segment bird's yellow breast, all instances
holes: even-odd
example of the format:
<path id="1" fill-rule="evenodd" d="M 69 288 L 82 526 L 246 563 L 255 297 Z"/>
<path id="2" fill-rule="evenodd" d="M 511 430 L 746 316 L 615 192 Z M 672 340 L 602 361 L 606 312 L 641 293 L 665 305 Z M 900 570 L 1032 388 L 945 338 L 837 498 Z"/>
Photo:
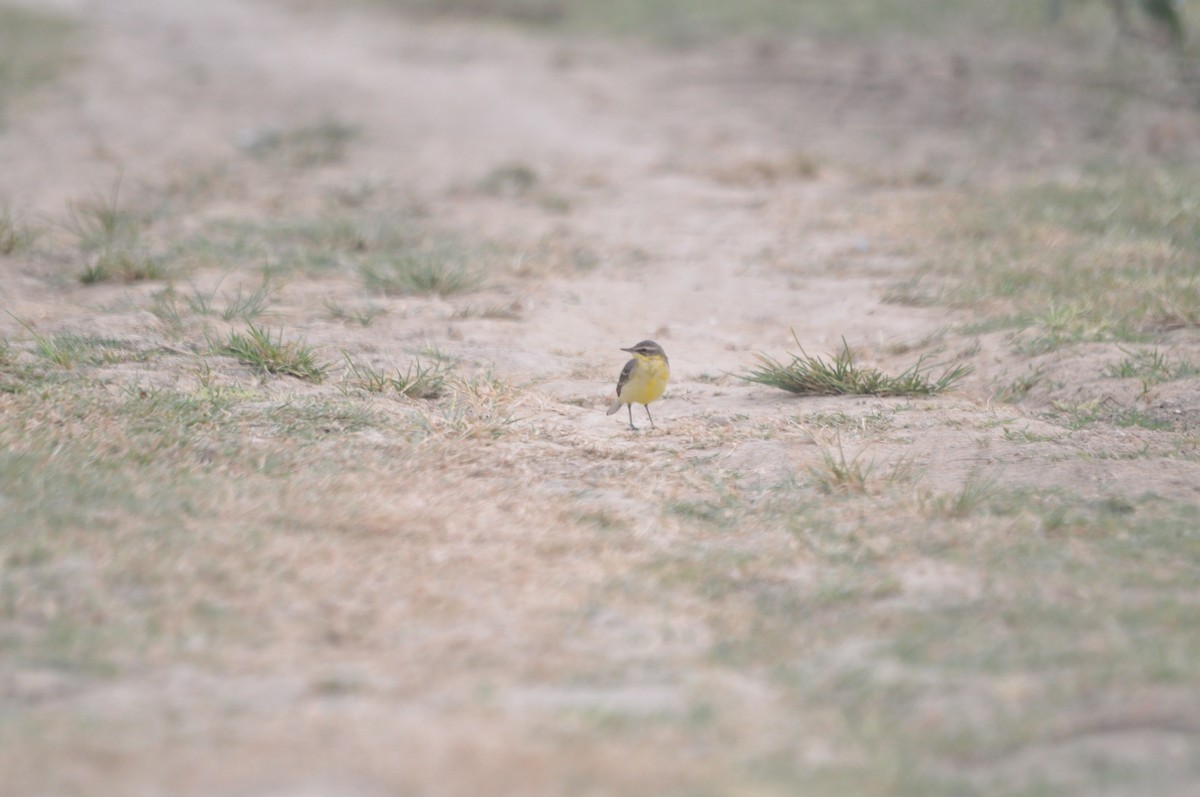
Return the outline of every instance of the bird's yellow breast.
<path id="1" fill-rule="evenodd" d="M 658 399 L 663 394 L 670 375 L 669 365 L 662 356 L 649 356 L 633 353 L 637 364 L 629 379 L 622 388 L 619 398 L 621 402 L 629 404 L 648 404 Z"/>

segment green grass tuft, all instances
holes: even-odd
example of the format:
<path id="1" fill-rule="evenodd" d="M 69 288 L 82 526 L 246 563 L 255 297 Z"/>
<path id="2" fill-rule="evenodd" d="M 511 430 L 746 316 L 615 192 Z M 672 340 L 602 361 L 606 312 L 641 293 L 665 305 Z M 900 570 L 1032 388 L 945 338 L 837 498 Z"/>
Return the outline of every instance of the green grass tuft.
<path id="1" fill-rule="evenodd" d="M 217 299 L 220 283 L 208 294 L 195 289 L 186 299 L 189 309 L 202 316 L 218 316 L 226 321 L 239 320 L 250 322 L 262 315 L 271 299 L 271 280 L 269 275 L 264 275 L 259 285 L 249 292 L 244 292 L 240 286 L 232 296 L 227 296 L 223 306 L 218 306 Z"/>
<path id="2" fill-rule="evenodd" d="M 122 205 L 121 198 L 122 177 L 118 176 L 108 194 L 93 192 L 89 197 L 68 203 L 68 214 L 62 226 L 77 239 L 78 247 L 88 260 L 78 279 L 85 284 L 113 281 L 132 282 L 167 278 L 169 270 L 164 259 L 150 253 L 141 239 L 142 218 Z"/>
<path id="3" fill-rule="evenodd" d="M 270 161 L 293 168 L 308 168 L 338 162 L 344 159 L 349 143 L 360 134 L 357 127 L 332 117 L 327 117 L 314 123 L 285 130 L 266 129 L 252 132 L 241 142 L 241 149 L 254 158 Z"/>
<path id="4" fill-rule="evenodd" d="M 118 244 L 136 241 L 139 232 L 140 222 L 136 215 L 121 205 L 122 176 L 118 176 L 108 194 L 97 191 L 82 199 L 68 201 L 68 214 L 62 226 L 77 238 L 80 249 L 85 252 L 104 251 Z"/>
<path id="5" fill-rule="evenodd" d="M 1200 375 L 1200 367 L 1188 361 L 1172 361 L 1157 348 L 1146 351 L 1130 351 L 1121 347 L 1121 351 L 1127 355 L 1125 359 L 1110 365 L 1105 371 L 1105 375 L 1114 378 L 1136 378 L 1142 381 L 1144 391 L 1155 385 L 1165 382 L 1192 377 Z"/>
<path id="6" fill-rule="evenodd" d="M 388 296 L 422 294 L 443 296 L 477 289 L 482 283 L 481 276 L 466 264 L 463 254 L 440 247 L 435 247 L 379 256 L 367 259 L 360 266 L 360 274 L 368 290 Z"/>
<path id="7" fill-rule="evenodd" d="M 35 352 L 39 357 L 63 368 L 73 368 L 86 358 L 87 348 L 82 338 L 71 334 L 61 334 L 51 337 L 43 336 L 37 333 L 33 333 L 35 345 Z"/>
<path id="8" fill-rule="evenodd" d="M 469 304 L 455 310 L 452 317 L 456 319 L 464 319 L 477 318 L 497 320 L 520 320 L 522 316 L 522 302 L 518 299 L 507 302 L 494 303 L 480 306 Z"/>
<path id="9" fill-rule="evenodd" d="M 25 251 L 32 247 L 38 236 L 39 232 L 15 215 L 10 207 L 0 208 L 0 255 L 11 255 Z"/>
<path id="10" fill-rule="evenodd" d="M 951 519 L 965 519 L 985 506 L 996 495 L 999 478 L 997 474 L 985 474 L 976 469 L 968 475 L 961 488 L 956 492 L 932 497 L 927 504 L 927 508 L 932 514 Z"/>
<path id="11" fill-rule="evenodd" d="M 836 445 L 836 455 L 831 451 L 822 449 L 822 465 L 809 469 L 817 486 L 826 493 L 839 494 L 862 494 L 867 492 L 871 476 L 875 469 L 874 460 L 861 461 L 864 450 L 847 460 L 839 435 Z"/>
<path id="12" fill-rule="evenodd" d="M 347 367 L 347 384 L 372 393 L 394 393 L 415 399 L 434 399 L 444 394 L 446 386 L 445 369 L 441 364 L 423 367 L 418 359 L 403 373 L 397 370 L 392 374 L 364 363 L 356 363 L 347 353 L 343 352 Z"/>
<path id="13" fill-rule="evenodd" d="M 326 300 L 323 305 L 333 319 L 347 323 L 355 323 L 364 327 L 370 326 L 376 318 L 387 313 L 387 309 L 373 304 L 369 304 L 362 307 L 348 308 Z"/>
<path id="14" fill-rule="evenodd" d="M 525 195 L 536 186 L 539 178 L 535 170 L 530 166 L 521 162 L 510 162 L 499 166 L 488 173 L 478 184 L 478 189 L 481 193 L 491 196 L 517 197 Z"/>
<path id="15" fill-rule="evenodd" d="M 325 436 L 351 434 L 377 425 L 380 421 L 369 409 L 354 403 L 314 399 L 290 401 L 269 411 L 266 416 L 267 430 L 270 435 L 298 441 L 314 440 Z"/>
<path id="16" fill-rule="evenodd" d="M 172 273 L 163 260 L 139 248 L 111 247 L 103 251 L 87 264 L 79 276 L 80 283 L 91 284 L 110 281 L 131 282 L 166 279 Z"/>
<path id="17" fill-rule="evenodd" d="M 926 364 L 924 356 L 900 375 L 890 376 L 876 369 L 859 366 L 854 361 L 852 351 L 843 338 L 843 349 L 830 361 L 807 355 L 801 346 L 800 355 L 793 354 L 791 362 L 784 364 L 764 354 L 757 354 L 760 366 L 740 376 L 745 381 L 762 384 L 803 395 L 858 395 L 901 396 L 930 395 L 944 392 L 973 371 L 970 366 L 962 365 L 947 367 L 935 377 L 930 373 L 936 366 Z"/>
<path id="18" fill-rule="evenodd" d="M 1071 430 L 1085 429 L 1098 423 L 1106 423 L 1121 427 L 1137 427 L 1155 430 L 1171 429 L 1174 424 L 1165 418 L 1156 416 L 1140 408 L 1123 406 L 1110 398 L 1073 402 L 1054 402 L 1051 407 L 1060 417 L 1064 425 Z"/>
<path id="19" fill-rule="evenodd" d="M 127 343 L 115 339 L 64 332 L 49 336 L 43 335 L 35 330 L 31 324 L 9 313 L 14 319 L 30 333 L 34 343 L 34 355 L 64 369 L 71 369 L 81 365 L 93 365 L 130 359 L 133 349 Z"/>
<path id="20" fill-rule="evenodd" d="M 283 341 L 282 331 L 273 337 L 269 329 L 257 327 L 250 324 L 246 333 L 232 332 L 226 341 L 213 346 L 215 352 L 232 356 L 250 366 L 268 373 L 287 375 L 320 383 L 325 377 L 329 365 L 318 360 L 315 350 L 300 341 Z"/>

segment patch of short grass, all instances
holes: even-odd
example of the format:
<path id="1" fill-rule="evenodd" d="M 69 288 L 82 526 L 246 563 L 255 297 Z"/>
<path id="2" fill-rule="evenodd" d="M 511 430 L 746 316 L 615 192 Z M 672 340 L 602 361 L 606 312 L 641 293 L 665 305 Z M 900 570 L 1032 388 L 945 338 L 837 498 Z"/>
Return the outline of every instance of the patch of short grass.
<path id="1" fill-rule="evenodd" d="M 1169 429 L 1175 426 L 1173 422 L 1137 406 L 1125 406 L 1109 398 L 1071 402 L 1053 402 L 1052 407 L 1054 414 L 1050 416 L 1060 421 L 1068 428 L 1074 430 L 1088 428 L 1100 422 L 1121 427 L 1137 427 L 1155 430 Z"/>
<path id="2" fill-rule="evenodd" d="M 903 396 L 932 395 L 946 391 L 974 370 L 969 366 L 960 364 L 945 367 L 935 376 L 932 372 L 939 366 L 927 364 L 924 357 L 898 375 L 888 375 L 876 369 L 855 364 L 853 352 L 844 340 L 842 349 L 830 360 L 808 355 L 797 341 L 801 353 L 791 355 L 791 361 L 786 364 L 764 354 L 758 354 L 759 366 L 741 375 L 744 381 L 770 386 L 801 395 L 856 395 Z"/>
<path id="3" fill-rule="evenodd" d="M 478 189 L 481 193 L 491 196 L 519 197 L 525 195 L 537 185 L 539 178 L 537 172 L 526 163 L 515 161 L 502 164 L 493 169 L 478 182 Z"/>
<path id="4" fill-rule="evenodd" d="M 79 275 L 80 282 L 87 284 L 112 281 L 129 282 L 166 279 L 172 274 L 164 260 L 151 254 L 137 245 L 125 247 L 110 247 L 102 251 L 93 258 Z"/>
<path id="5" fill-rule="evenodd" d="M 579 241 L 573 236 L 562 231 L 558 231 L 542 237 L 532 245 L 519 250 L 510 260 L 509 269 L 514 276 L 526 278 L 540 278 L 551 274 L 562 275 L 575 275 L 591 272 L 602 262 L 600 257 L 592 247 Z"/>
<path id="6" fill-rule="evenodd" d="M 103 251 L 119 244 L 136 240 L 143 221 L 122 203 L 121 196 L 123 176 L 117 176 L 108 192 L 94 190 L 82 199 L 70 200 L 67 204 L 68 210 L 62 226 L 76 237 L 79 248 L 86 252 Z"/>
<path id="7" fill-rule="evenodd" d="M 848 496 L 873 494 L 912 481 L 914 470 L 912 461 L 902 456 L 883 464 L 868 456 L 869 445 L 861 448 L 852 456 L 847 456 L 839 431 L 832 445 L 821 445 L 821 463 L 808 468 L 812 486 L 827 494 Z"/>
<path id="8" fill-rule="evenodd" d="M 142 237 L 144 219 L 125 205 L 121 199 L 122 179 L 119 175 L 107 193 L 95 191 L 82 199 L 69 202 L 67 217 L 61 225 L 76 238 L 78 246 L 86 261 L 84 269 L 79 275 L 79 280 L 85 284 L 113 281 L 131 282 L 164 279 L 171 274 L 165 259 L 152 253 Z"/>
<path id="9" fill-rule="evenodd" d="M 62 368 L 74 368 L 82 362 L 93 362 L 92 355 L 93 349 L 83 337 L 69 333 L 62 333 L 52 336 L 44 336 L 37 333 L 32 333 L 34 337 L 35 353 L 41 358 Z"/>
<path id="10" fill-rule="evenodd" d="M 152 294 L 149 311 L 163 322 L 169 328 L 176 331 L 182 326 L 184 318 L 184 312 L 181 306 L 181 296 L 173 285 L 168 285 L 167 287 Z"/>
<path id="11" fill-rule="evenodd" d="M 371 410 L 357 403 L 316 399 L 306 399 L 288 402 L 271 408 L 264 417 L 270 435 L 300 441 L 313 440 L 332 435 L 343 435 L 374 427 L 380 422 Z"/>
<path id="12" fill-rule="evenodd" d="M 840 430 L 857 431 L 864 433 L 884 430 L 893 426 L 896 411 L 893 407 L 891 410 L 879 410 L 860 415 L 849 414 L 843 411 L 817 412 L 803 415 L 796 419 L 798 423 L 808 426 Z"/>
<path id="13" fill-rule="evenodd" d="M 285 129 L 265 128 L 247 132 L 238 143 L 241 149 L 252 157 L 280 164 L 288 167 L 302 169 L 338 162 L 344 159 L 349 145 L 360 133 L 358 127 L 332 116 L 328 116 L 315 122 Z"/>
<path id="14" fill-rule="evenodd" d="M 32 247 L 38 237 L 39 231 L 15 213 L 8 205 L 0 207 L 0 255 L 7 256 L 27 251 Z"/>
<path id="15" fill-rule="evenodd" d="M 997 493 L 1000 480 L 999 474 L 973 470 L 965 479 L 960 489 L 951 493 L 923 496 L 921 502 L 925 509 L 932 514 L 952 519 L 965 519 L 987 505 Z"/>
<path id="16" fill-rule="evenodd" d="M 737 520 L 733 508 L 711 500 L 703 499 L 681 499 L 669 502 L 665 506 L 667 513 L 676 517 L 687 523 L 699 523 L 716 527 L 731 528 Z"/>
<path id="17" fill-rule="evenodd" d="M 840 437 L 836 444 L 836 451 L 822 449 L 822 465 L 811 467 L 810 472 L 814 482 L 823 492 L 837 494 L 861 494 L 867 492 L 870 479 L 877 465 L 873 460 L 864 457 L 865 449 L 847 459 Z"/>
<path id="18" fill-rule="evenodd" d="M 748 511 L 750 502 L 760 497 L 747 490 L 743 490 L 734 480 L 722 478 L 714 474 L 706 474 L 703 484 L 688 490 L 682 495 L 663 503 L 664 513 L 686 526 L 698 526 L 716 531 L 730 531 L 738 529 L 739 521 Z"/>
<path id="19" fill-rule="evenodd" d="M 522 316 L 522 302 L 517 299 L 512 301 L 494 303 L 483 305 L 467 304 L 455 310 L 453 316 L 457 319 L 464 319 L 477 318 L 499 320 L 520 320 Z"/>
<path id="20" fill-rule="evenodd" d="M 7 343 L 0 359 L 0 394 L 16 395 L 38 391 L 47 385 L 61 380 L 62 376 L 58 369 L 46 369 L 39 364 L 23 361 L 18 357 L 17 351 L 11 344 Z"/>
<path id="21" fill-rule="evenodd" d="M 74 46 L 78 32 L 76 23 L 68 17 L 52 11 L 36 9 L 32 7 L 3 4 L 0 8 L 0 126 L 4 123 L 13 102 L 16 98 L 57 77 L 72 62 Z"/>
<path id="22" fill-rule="evenodd" d="M 1200 367 L 1191 362 L 1180 360 L 1173 360 L 1156 347 L 1148 349 L 1136 350 L 1120 349 L 1126 356 L 1121 360 L 1108 366 L 1104 372 L 1107 377 L 1123 379 L 1135 378 L 1141 381 L 1144 391 L 1155 385 L 1179 379 L 1191 378 L 1200 374 Z"/>
<path id="23" fill-rule="evenodd" d="M 1032 390 L 1045 379 L 1045 371 L 1039 367 L 1019 376 L 1005 384 L 1000 385 L 993 394 L 993 399 L 1006 403 L 1017 403 L 1027 397 Z"/>
<path id="24" fill-rule="evenodd" d="M 1048 434 L 1031 431 L 1027 426 L 1019 429 L 1013 429 L 1005 428 L 1002 433 L 1003 439 L 1010 442 L 1030 443 L 1055 442 L 1063 438 L 1063 433 L 1055 434 Z"/>
<path id="25" fill-rule="evenodd" d="M 771 184 L 793 180 L 813 180 L 819 175 L 821 168 L 821 160 L 804 152 L 795 152 L 787 155 L 774 157 L 754 157 L 715 167 L 710 172 L 713 179 L 720 183 L 730 185 L 748 185 Z"/>
<path id="26" fill-rule="evenodd" d="M 336 320 L 348 323 L 354 323 L 367 328 L 379 317 L 388 313 L 386 308 L 373 304 L 369 304 L 353 307 L 348 307 L 328 301 L 325 301 L 324 306 L 330 317 Z"/>
<path id="27" fill-rule="evenodd" d="M 928 259 L 922 281 L 933 285 L 928 292 L 942 301 L 999 319 L 1020 319 L 1020 325 L 1034 329 L 1034 335 L 1017 338 L 1018 351 L 1032 356 L 1078 341 L 1112 340 L 1137 342 L 1171 328 L 1200 326 L 1200 278 L 1194 266 L 1200 256 L 1200 186 L 1195 169 L 1133 168 L 1097 165 L 1072 179 L 1040 180 L 946 202 L 941 196 L 940 222 L 928 226 L 939 230 L 937 238 L 922 248 Z"/>
<path id="28" fill-rule="evenodd" d="M 458 246 L 441 245 L 369 258 L 360 263 L 359 272 L 364 285 L 369 291 L 388 296 L 397 296 L 418 294 L 443 296 L 474 290 L 482 284 L 482 275 L 469 264 L 466 253 Z"/>
<path id="29" fill-rule="evenodd" d="M 94 411 L 100 416 L 111 414 L 113 427 L 121 430 L 114 434 L 114 441 L 129 446 L 121 453 L 126 466 L 151 468 L 168 463 L 208 464 L 218 459 L 219 455 L 235 450 L 240 438 L 240 425 L 233 412 L 240 402 L 253 397 L 248 392 L 210 386 L 191 391 L 183 391 L 146 385 L 130 384 L 124 389 L 121 404 Z"/>
<path id="30" fill-rule="evenodd" d="M 415 399 L 432 399 L 440 397 L 446 390 L 446 370 L 442 364 L 424 365 L 417 358 L 403 373 L 398 369 L 392 372 L 377 368 L 365 363 L 354 361 L 348 353 L 343 352 L 346 365 L 346 385 L 372 393 L 392 393 Z"/>
<path id="31" fill-rule="evenodd" d="M 246 597 L 279 571 L 253 565 L 251 551 L 271 542 L 264 529 L 301 527 L 314 521 L 308 496 L 323 479 L 321 461 L 291 444 L 351 433 L 375 422 L 370 412 L 346 402 L 300 400 L 248 412 L 238 411 L 239 397 L 216 389 L 191 392 L 132 385 L 116 397 L 107 387 L 77 379 L 7 399 L 0 435 L 0 656 L 11 669 L 53 670 L 67 678 L 145 670 L 147 661 L 161 654 L 177 662 L 196 655 L 220 655 L 241 630 Z M 289 438 L 278 444 L 245 442 L 247 428 L 266 429 L 266 437 Z M 344 496 L 320 527 L 327 530 L 355 499 Z M 264 624 L 255 622 L 252 636 L 260 642 Z M 294 487 L 296 478 L 314 480 L 305 488 Z M 340 468 L 354 467 L 355 457 L 346 456 Z"/>
<path id="32" fill-rule="evenodd" d="M 183 298 L 191 311 L 201 316 L 217 316 L 226 321 L 239 320 L 248 322 L 253 321 L 265 313 L 273 297 L 273 284 L 270 275 L 264 275 L 257 286 L 249 291 L 240 286 L 233 292 L 220 297 L 220 282 L 211 290 L 206 292 L 196 288 Z"/>
<path id="33" fill-rule="evenodd" d="M 774 709 L 753 709 L 800 721 L 777 737 L 799 743 L 814 736 L 799 729 L 822 723 L 815 736 L 840 748 L 855 745 L 862 757 L 819 767 L 793 765 L 794 744 L 782 743 L 779 762 L 766 754 L 732 781 L 743 784 L 769 770 L 780 793 L 800 793 L 819 776 L 864 794 L 941 794 L 1044 793 L 1024 785 L 1045 776 L 1056 786 L 1047 793 L 1081 795 L 1102 791 L 1112 773 L 1096 763 L 1094 747 L 1063 745 L 1064 735 L 1090 738 L 1090 727 L 1134 739 L 1158 722 L 1194 728 L 1195 699 L 1179 707 L 1178 694 L 1193 694 L 1198 675 L 1187 663 L 1198 651 L 1197 623 L 1184 596 L 1200 554 L 1195 507 L 1148 497 L 1097 500 L 1051 491 L 1012 489 L 999 474 L 976 471 L 958 489 L 915 502 L 896 490 L 815 503 L 803 484 L 776 486 L 770 501 L 741 503 L 732 535 L 700 519 L 690 527 L 691 548 L 674 544 L 627 577 L 613 576 L 605 616 L 654 600 L 686 606 L 688 616 L 705 618 L 705 657 L 712 667 L 739 673 L 763 672 Z M 736 726 L 738 692 L 705 684 L 704 695 L 723 708 L 713 719 L 716 736 Z M 1147 786 L 1163 776 L 1160 755 L 1129 756 L 1121 783 Z M 1186 767 L 1172 771 L 1173 784 L 1194 776 Z"/>
<path id="34" fill-rule="evenodd" d="M 92 335 L 83 335 L 68 331 L 60 332 L 53 335 L 42 335 L 31 324 L 13 316 L 29 332 L 33 341 L 33 353 L 40 359 L 64 369 L 72 369 L 82 365 L 95 365 L 112 362 L 124 361 L 137 356 L 136 351 L 124 341 Z"/>
<path id="35" fill-rule="evenodd" d="M 315 382 L 322 382 L 329 367 L 319 359 L 315 349 L 300 341 L 284 341 L 282 329 L 274 334 L 270 329 L 249 324 L 245 332 L 234 331 L 223 341 L 214 341 L 211 346 L 215 352 L 232 356 L 255 369 L 266 373 L 286 375 Z"/>
<path id="36" fill-rule="evenodd" d="M 428 437 L 445 440 L 493 440 L 505 434 L 517 420 L 516 412 L 521 392 L 511 383 L 489 372 L 483 372 L 468 376 L 455 377 L 447 380 L 448 391 L 441 400 L 430 405 L 422 405 L 415 419 L 420 430 Z"/>
<path id="37" fill-rule="evenodd" d="M 253 262 L 269 273 L 301 272 L 313 275 L 334 272 L 353 263 L 360 254 L 407 244 L 409 229 L 402 223 L 368 214 L 353 217 L 342 214 L 331 214 L 314 217 L 274 218 L 260 220 L 220 219 L 210 222 L 201 233 L 175 246 L 175 257 L 199 267 L 229 268 L 230 262 Z"/>
<path id="38" fill-rule="evenodd" d="M 1111 416 L 1111 422 L 1120 427 L 1136 427 L 1155 430 L 1164 430 L 1173 428 L 1175 424 L 1168 420 L 1137 407 L 1130 407 L 1122 410 Z"/>
<path id="39" fill-rule="evenodd" d="M 934 32 L 965 23 L 1012 26 L 1030 20 L 1029 9 L 998 8 L 936 0 L 899 4 L 870 0 L 846 3 L 781 3 L 768 0 L 690 2 L 686 0 L 661 0 L 654 2 L 587 0 L 500 0 L 483 4 L 469 0 L 373 0 L 375 4 L 387 5 L 417 14 L 503 21 L 536 28 L 588 34 L 635 36 L 669 44 L 688 44 L 733 35 L 809 32 L 866 35 L 885 31 Z"/>
<path id="40" fill-rule="evenodd" d="M 314 276 L 357 272 L 369 292 L 385 295 L 448 295 L 472 290 L 483 284 L 485 270 L 495 262 L 501 250 L 469 236 L 427 228 L 414 212 L 363 210 L 338 210 L 310 217 L 278 218 L 252 221 L 228 219 L 214 220 L 200 233 L 171 247 L 172 260 L 192 268 L 230 268 L 231 264 L 252 262 L 268 275 L 299 273 Z"/>

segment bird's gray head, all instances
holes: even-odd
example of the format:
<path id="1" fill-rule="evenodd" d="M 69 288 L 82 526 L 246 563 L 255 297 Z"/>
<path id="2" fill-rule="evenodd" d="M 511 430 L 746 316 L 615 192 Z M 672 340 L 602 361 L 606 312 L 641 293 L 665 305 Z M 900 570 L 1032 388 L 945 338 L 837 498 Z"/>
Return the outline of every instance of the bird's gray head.
<path id="1" fill-rule="evenodd" d="M 665 352 L 660 345 L 651 340 L 644 340 L 628 348 L 623 348 L 620 350 L 645 356 L 660 356 L 666 358 Z"/>

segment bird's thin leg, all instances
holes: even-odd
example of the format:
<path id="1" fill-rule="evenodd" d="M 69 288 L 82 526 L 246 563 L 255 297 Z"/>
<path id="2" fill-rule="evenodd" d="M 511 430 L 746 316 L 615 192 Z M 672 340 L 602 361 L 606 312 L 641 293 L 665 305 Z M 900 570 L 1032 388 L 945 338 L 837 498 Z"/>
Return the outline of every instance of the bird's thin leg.
<path id="1" fill-rule="evenodd" d="M 652 428 L 657 428 L 652 417 L 649 410 L 648 405 L 643 405 L 651 422 Z"/>
<path id="2" fill-rule="evenodd" d="M 629 412 L 629 421 L 631 429 L 635 430 L 638 428 L 634 424 L 632 418 L 632 402 L 626 406 Z"/>

